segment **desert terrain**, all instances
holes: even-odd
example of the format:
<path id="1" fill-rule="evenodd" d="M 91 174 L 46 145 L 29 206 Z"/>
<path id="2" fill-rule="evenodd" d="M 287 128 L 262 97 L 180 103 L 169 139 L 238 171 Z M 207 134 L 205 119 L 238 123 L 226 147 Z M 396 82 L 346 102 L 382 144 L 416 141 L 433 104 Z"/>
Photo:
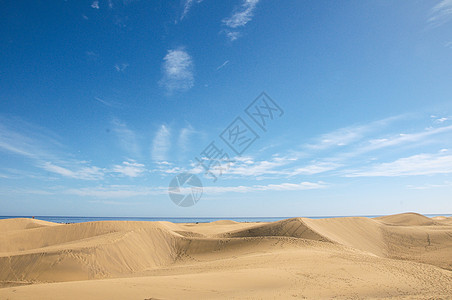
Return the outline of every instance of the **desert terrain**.
<path id="1" fill-rule="evenodd" d="M 0 220 L 0 299 L 236 299 L 347 298 L 452 299 L 452 217 L 429 218 L 414 212 L 375 218 L 353 217 L 319 219 L 295 218 L 269 223 L 239 223 L 228 220 L 196 224 L 189 223 L 108 221 L 68 224 L 59 224 L 30 219 L 12 219 Z"/>

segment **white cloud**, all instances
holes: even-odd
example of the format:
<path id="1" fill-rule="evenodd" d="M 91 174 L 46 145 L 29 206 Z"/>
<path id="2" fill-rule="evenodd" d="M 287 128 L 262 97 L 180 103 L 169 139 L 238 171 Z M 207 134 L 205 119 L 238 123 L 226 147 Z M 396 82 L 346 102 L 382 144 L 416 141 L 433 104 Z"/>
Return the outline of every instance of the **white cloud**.
<path id="1" fill-rule="evenodd" d="M 259 0 L 244 0 L 240 8 L 236 9 L 232 15 L 228 18 L 227 18 L 222 21 L 225 26 L 232 28 L 236 28 L 244 26 L 250 21 L 251 21 L 253 16 L 253 12 Z"/>
<path id="2" fill-rule="evenodd" d="M 364 177 L 387 176 L 391 177 L 398 176 L 431 175 L 438 174 L 445 174 L 452 173 L 452 155 L 444 155 L 444 151 L 437 154 L 420 154 L 404 158 L 398 159 L 392 162 L 378 164 L 371 167 L 366 170 L 358 171 L 353 171 L 346 175 L 348 177 Z"/>
<path id="3" fill-rule="evenodd" d="M 128 127 L 127 124 L 117 119 L 113 119 L 111 122 L 112 127 L 112 131 L 116 134 L 118 141 L 119 145 L 122 149 L 124 151 L 131 155 L 136 156 L 141 156 L 141 150 L 138 142 L 138 138 L 135 132 Z"/>
<path id="4" fill-rule="evenodd" d="M 231 157 L 231 163 L 222 162 L 221 176 L 225 179 L 251 177 L 258 179 L 285 178 L 301 175 L 315 175 L 346 168 L 350 169 L 352 165 L 370 166 L 370 163 L 375 162 L 376 158 L 371 159 L 362 155 L 372 151 L 382 150 L 386 148 L 397 147 L 402 145 L 410 147 L 428 144 L 438 144 L 442 147 L 447 146 L 443 143 L 450 140 L 451 126 L 445 126 L 433 128 L 428 128 L 418 132 L 373 138 L 369 138 L 370 134 L 380 131 L 396 120 L 399 120 L 407 116 L 396 116 L 367 124 L 342 128 L 321 136 L 315 142 L 304 146 L 304 151 L 290 151 L 284 156 L 275 155 L 269 159 L 257 160 L 251 157 Z M 341 151 L 322 159 L 319 155 L 319 150 L 328 149 L 334 147 L 347 149 L 346 153 Z M 206 172 L 199 164 L 192 164 L 190 172 L 198 175 Z M 315 160 L 307 161 L 305 160 L 312 155 L 316 156 Z M 376 152 L 377 158 L 382 153 Z M 346 176 L 352 173 L 348 170 Z"/>
<path id="5" fill-rule="evenodd" d="M 25 122 L 17 118 L 8 118 L 0 116 L 0 151 L 6 152 L 17 155 L 24 156 L 28 158 L 37 160 L 42 159 L 54 159 L 55 157 L 51 149 L 60 148 L 61 144 L 55 139 L 55 135 L 41 127 Z"/>
<path id="6" fill-rule="evenodd" d="M 152 159 L 158 161 L 166 161 L 169 149 L 171 146 L 171 133 L 169 128 L 165 125 L 161 125 L 156 134 L 153 140 L 152 151 Z"/>
<path id="7" fill-rule="evenodd" d="M 433 119 L 434 123 L 438 123 L 440 124 L 445 122 L 448 121 L 452 120 L 452 117 L 451 116 L 447 117 L 441 117 L 433 115 L 430 117 Z"/>
<path id="8" fill-rule="evenodd" d="M 172 163 L 165 161 L 157 161 L 155 162 L 157 166 L 157 167 L 151 170 L 150 171 L 150 172 L 155 173 L 166 176 L 167 175 L 174 174 L 178 174 L 183 172 L 187 172 L 189 171 L 184 168 L 179 167 L 175 167 Z"/>
<path id="9" fill-rule="evenodd" d="M 115 64 L 114 67 L 117 72 L 122 72 L 130 65 L 126 63 L 122 63 L 120 64 Z"/>
<path id="10" fill-rule="evenodd" d="M 33 157 L 37 155 L 33 151 L 32 140 L 28 138 L 14 132 L 10 132 L 2 130 L 3 128 L 0 127 L 0 149 L 8 152 L 29 157 Z"/>
<path id="11" fill-rule="evenodd" d="M 334 146 L 339 147 L 338 142 L 342 140 L 343 146 L 349 146 L 346 152 L 338 153 L 328 159 L 330 161 L 341 162 L 362 156 L 367 153 L 393 147 L 404 145 L 412 147 L 430 143 L 443 143 L 451 138 L 443 137 L 452 132 L 452 126 L 445 126 L 433 128 L 428 128 L 418 132 L 410 133 L 402 133 L 365 139 L 368 134 L 380 128 L 373 123 L 356 128 L 358 131 L 354 130 L 349 134 L 345 131 L 342 135 L 343 129 L 338 129 L 336 139 L 334 133 L 330 133 L 321 137 L 319 142 L 313 145 L 304 146 L 308 149 L 318 150 L 330 148 Z M 342 136 L 350 137 L 348 139 Z"/>
<path id="12" fill-rule="evenodd" d="M 184 170 L 182 168 L 176 167 L 171 167 L 169 168 L 161 168 L 157 171 L 159 172 L 167 175 L 172 174 L 178 174 L 183 172 Z"/>
<path id="13" fill-rule="evenodd" d="M 321 150 L 326 149 L 332 147 L 336 147 L 345 146 L 362 138 L 366 129 L 365 127 L 357 127 L 353 128 L 343 128 L 327 134 L 322 135 L 317 143 L 305 145 L 307 146 L 305 147 L 316 150 Z"/>
<path id="14" fill-rule="evenodd" d="M 252 177 L 258 179 L 280 178 L 284 177 L 285 178 L 300 175 L 313 175 L 331 171 L 343 166 L 342 164 L 337 163 L 330 161 L 314 161 L 300 168 L 299 156 L 284 156 L 282 157 L 275 155 L 270 160 L 257 160 L 250 156 L 236 157 L 231 158 L 230 161 L 225 160 L 221 163 L 221 167 L 211 170 L 213 174 L 224 176 L 223 178 L 229 179 L 234 178 L 247 178 Z M 207 171 L 198 163 L 191 163 L 191 169 L 187 171 L 194 174 L 201 174 Z M 208 159 L 204 158 L 206 161 L 206 165 L 208 165 Z"/>
<path id="15" fill-rule="evenodd" d="M 27 123 L 18 119 L 4 118 L 0 116 L 0 151 L 2 151 L 28 158 L 37 167 L 49 172 L 70 178 L 88 180 L 94 180 L 103 178 L 104 174 L 104 170 L 94 166 L 90 166 L 83 162 L 67 159 L 67 155 L 61 150 L 65 148 L 54 138 L 52 133 L 38 126 Z"/>
<path id="16" fill-rule="evenodd" d="M 91 7 L 94 9 L 99 9 L 99 1 L 96 0 L 92 2 Z"/>
<path id="17" fill-rule="evenodd" d="M 229 60 L 226 60 L 224 63 L 219 66 L 218 66 L 216 70 L 218 71 L 219 70 L 226 66 L 229 62 Z"/>
<path id="18" fill-rule="evenodd" d="M 124 185 L 111 185 L 107 186 L 100 186 L 65 190 L 64 193 L 74 195 L 86 197 L 110 198 L 127 198 L 141 196 L 166 195 L 168 192 L 168 187 L 147 187 Z M 225 193 L 244 193 L 264 191 L 289 191 L 310 190 L 327 188 L 329 186 L 323 182 L 302 182 L 298 183 L 287 183 L 263 185 L 241 186 L 215 186 L 203 187 L 204 193 L 218 194 Z M 179 193 L 191 193 L 190 188 L 181 188 Z"/>
<path id="19" fill-rule="evenodd" d="M 94 97 L 95 100 L 107 106 L 112 107 L 114 106 L 113 103 L 110 102 L 102 99 L 98 97 Z"/>
<path id="20" fill-rule="evenodd" d="M 186 91 L 194 86 L 194 77 L 193 72 L 194 66 L 193 61 L 190 55 L 182 48 L 177 49 L 169 50 L 163 60 L 164 60 L 162 65 L 163 77 L 159 82 L 160 85 L 165 87 L 168 93 L 171 94 L 178 91 Z"/>
<path id="21" fill-rule="evenodd" d="M 93 61 L 97 61 L 98 57 L 99 59 L 99 54 L 93 51 L 86 51 L 85 53 L 86 55 L 88 60 Z"/>
<path id="22" fill-rule="evenodd" d="M 40 166 L 45 170 L 62 176 L 71 178 L 75 179 L 90 180 L 98 180 L 104 178 L 104 170 L 97 167 L 90 167 L 86 166 L 80 167 L 76 170 L 71 170 L 67 168 L 60 166 L 54 164 L 50 162 L 45 162 Z"/>
<path id="23" fill-rule="evenodd" d="M 240 193 L 246 193 L 260 191 L 294 191 L 303 190 L 322 189 L 327 187 L 326 183 L 320 182 L 315 183 L 313 182 L 303 182 L 299 183 L 289 183 L 273 184 L 263 185 L 241 186 L 224 186 L 226 187 L 218 186 L 204 187 L 203 189 L 204 193 L 227 193 L 231 192 Z"/>
<path id="24" fill-rule="evenodd" d="M 124 161 L 121 165 L 117 165 L 113 166 L 112 171 L 112 172 L 122 174 L 120 175 L 131 177 L 137 177 L 143 174 L 146 170 L 145 166 L 134 161 Z"/>
<path id="25" fill-rule="evenodd" d="M 8 168 L 2 168 L 2 170 L 7 177 L 4 178 L 15 179 L 28 178 L 46 181 L 51 181 L 55 179 L 54 177 L 50 176 L 47 174 L 38 173 L 34 171 L 26 171 L 22 169 Z"/>
<path id="26" fill-rule="evenodd" d="M 190 143 L 190 138 L 195 132 L 195 131 L 191 125 L 189 125 L 186 127 L 181 129 L 178 140 L 178 145 L 180 149 L 184 152 L 188 151 Z"/>
<path id="27" fill-rule="evenodd" d="M 193 5 L 194 4 L 196 3 L 197 4 L 201 3 L 204 0 L 186 0 L 184 4 L 184 7 L 183 12 L 181 16 L 180 20 L 182 20 L 186 17 Z"/>
<path id="28" fill-rule="evenodd" d="M 368 174 L 377 172 L 379 170 L 364 167 L 373 167 L 378 157 L 391 157 L 395 160 L 393 152 L 379 151 L 388 148 L 402 150 L 399 146 L 410 147 L 417 147 L 427 144 L 434 144 L 446 149 L 451 140 L 452 126 L 430 127 L 418 132 L 372 137 L 368 137 L 380 131 L 395 121 L 405 119 L 407 115 L 388 118 L 367 124 L 342 128 L 316 138 L 316 142 L 304 146 L 304 151 L 290 151 L 284 156 L 275 155 L 269 159 L 257 160 L 252 157 L 231 157 L 232 161 L 229 165 L 225 161 L 222 165 L 221 175 L 224 179 L 252 177 L 257 179 L 284 178 L 301 175 L 315 175 L 341 169 L 344 176 L 364 176 L 364 171 Z M 319 156 L 319 150 L 334 148 L 346 149 L 346 151 L 339 151 L 330 156 L 323 158 Z M 204 169 L 196 164 L 192 164 L 192 168 L 189 172 L 197 174 L 205 173 Z M 373 159 L 362 155 L 376 150 Z M 307 161 L 305 160 L 315 154 L 316 160 Z M 351 167 L 359 165 L 358 170 L 350 171 Z M 448 150 L 444 149 L 439 152 L 445 155 Z M 443 118 L 438 118 L 440 124 L 444 124 Z M 434 168 L 425 172 L 436 172 Z M 380 167 L 389 167 L 387 164 Z M 406 162 L 401 159 L 401 163 Z M 333 175 L 338 175 L 336 171 Z M 330 155 L 331 151 L 326 153 Z"/>
<path id="29" fill-rule="evenodd" d="M 253 175 L 254 176 L 258 176 L 275 175 L 287 177 L 288 176 L 307 175 L 311 175 L 323 173 L 337 169 L 344 165 L 337 163 L 333 162 L 323 161 L 313 162 L 304 166 L 300 167 L 296 165 L 301 164 L 295 162 L 299 159 L 295 158 L 289 159 L 285 158 L 284 160 L 274 162 L 264 161 L 258 162 L 254 165 L 243 166 L 240 168 L 232 169 L 231 173 L 235 174 L 239 174 L 245 176 Z"/>
<path id="30" fill-rule="evenodd" d="M 342 166 L 342 164 L 340 164 L 332 162 L 325 162 L 321 161 L 323 162 L 318 162 L 305 166 L 306 167 L 297 168 L 290 174 L 293 175 L 302 175 L 300 174 L 308 175 L 312 175 L 322 173 L 329 171 L 334 170 Z"/>
<path id="31" fill-rule="evenodd" d="M 255 8 L 259 0 L 243 0 L 243 1 L 240 7 L 236 8 L 231 16 L 222 20 L 223 25 L 227 27 L 227 29 L 223 31 L 231 42 L 239 38 L 241 34 L 237 29 L 241 27 L 244 27 L 247 23 L 251 21 L 253 17 Z"/>
<path id="32" fill-rule="evenodd" d="M 23 188 L 0 188 L 0 193 L 3 194 L 13 194 L 11 193 L 18 194 L 23 194 L 42 195 L 53 195 L 56 193 L 53 191 L 42 190 Z"/>
<path id="33" fill-rule="evenodd" d="M 237 40 L 241 35 L 241 33 L 237 31 L 231 31 L 227 30 L 226 32 L 225 30 L 226 35 L 231 42 Z"/>
<path id="34" fill-rule="evenodd" d="M 395 136 L 379 139 L 370 140 L 368 145 L 364 146 L 355 153 L 363 153 L 383 148 L 393 146 L 397 146 L 401 144 L 407 143 L 411 143 L 426 142 L 426 138 L 444 133 L 452 132 L 452 124 L 451 126 L 447 126 L 435 128 L 429 128 L 423 131 L 415 133 L 405 134 L 399 134 Z"/>
<path id="35" fill-rule="evenodd" d="M 288 177 L 302 175 L 314 175 L 340 169 L 346 167 L 350 168 L 351 164 L 361 163 L 368 165 L 372 160 L 363 157 L 364 161 L 359 161 L 360 157 L 364 154 L 369 152 L 402 145 L 415 146 L 427 143 L 440 143 L 449 140 L 445 135 L 452 133 L 452 126 L 445 126 L 434 128 L 429 128 L 419 132 L 395 135 L 369 139 L 368 136 L 382 129 L 397 120 L 404 118 L 404 116 L 396 116 L 367 124 L 356 126 L 345 127 L 323 135 L 316 139 L 316 143 L 312 143 L 304 146 L 305 152 L 291 152 L 290 155 L 282 156 L 275 156 L 267 160 L 258 160 L 248 157 L 243 159 L 234 157 L 231 164 L 223 166 L 222 174 L 228 178 L 248 177 L 252 176 L 259 179 L 266 178 L 275 178 Z M 322 159 L 319 156 L 318 150 L 328 149 L 334 147 L 341 148 L 346 146 L 348 151 L 335 153 L 333 156 Z M 309 157 L 309 150 L 317 150 L 311 154 L 316 155 L 316 160 L 312 161 L 305 161 L 305 157 Z M 197 167 L 190 171 L 194 173 L 204 173 L 203 168 Z"/>
<path id="36" fill-rule="evenodd" d="M 107 186 L 90 187 L 75 189 L 67 189 L 64 193 L 72 195 L 82 196 L 87 197 L 110 198 L 128 198 L 133 197 L 140 196 L 161 195 L 167 193 L 167 187 L 163 188 L 155 188 L 134 186 L 124 185 L 111 185 Z"/>
<path id="37" fill-rule="evenodd" d="M 316 150 L 322 150 L 334 147 L 342 147 L 358 141 L 364 138 L 368 134 L 374 132 L 383 128 L 395 121 L 402 119 L 405 116 L 396 116 L 376 121 L 368 124 L 351 126 L 346 127 L 337 129 L 330 132 L 322 135 L 316 139 L 315 143 L 305 145 L 306 148 Z"/>
<path id="38" fill-rule="evenodd" d="M 428 21 L 431 25 L 438 26 L 448 22 L 448 21 L 452 20 L 452 0 L 442 0 L 430 10 L 430 17 Z"/>
<path id="39" fill-rule="evenodd" d="M 251 176 L 274 175 L 282 173 L 280 168 L 289 164 L 293 162 L 293 158 L 283 157 L 274 157 L 270 160 L 255 161 L 250 157 L 235 157 L 230 164 L 230 169 L 224 170 L 223 174 L 243 176 L 247 177 Z"/>
<path id="40" fill-rule="evenodd" d="M 447 188 L 452 187 L 452 182 L 446 181 L 444 183 L 436 184 L 427 184 L 418 186 L 414 185 L 408 185 L 407 187 L 408 189 L 423 190 L 427 190 L 439 188 Z"/>

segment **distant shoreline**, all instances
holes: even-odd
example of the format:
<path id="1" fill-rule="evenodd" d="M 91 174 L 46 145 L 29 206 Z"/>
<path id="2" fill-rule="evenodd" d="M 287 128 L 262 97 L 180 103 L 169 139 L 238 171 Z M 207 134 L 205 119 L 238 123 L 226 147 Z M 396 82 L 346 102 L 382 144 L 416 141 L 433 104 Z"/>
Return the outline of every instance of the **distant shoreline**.
<path id="1" fill-rule="evenodd" d="M 45 221 L 63 224 L 68 224 L 101 221 L 148 221 L 152 222 L 159 221 L 166 221 L 174 223 L 210 223 L 216 221 L 229 220 L 242 223 L 254 223 L 273 222 L 286 219 L 302 217 L 302 218 L 317 219 L 342 218 L 355 217 L 377 218 L 385 215 L 352 215 L 348 216 L 296 216 L 274 217 L 94 217 L 72 216 L 34 216 L 35 219 Z M 0 216 L 0 220 L 4 219 L 25 218 L 33 218 L 33 216 Z M 440 216 L 451 217 L 452 214 L 423 214 L 423 215 L 431 218 Z"/>

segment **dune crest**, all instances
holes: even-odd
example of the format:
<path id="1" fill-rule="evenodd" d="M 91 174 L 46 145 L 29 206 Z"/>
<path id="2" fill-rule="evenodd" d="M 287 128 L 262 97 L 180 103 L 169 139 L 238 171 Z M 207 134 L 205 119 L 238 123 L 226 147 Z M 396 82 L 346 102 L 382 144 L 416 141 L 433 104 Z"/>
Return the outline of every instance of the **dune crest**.
<path id="1" fill-rule="evenodd" d="M 432 219 L 417 213 L 401 213 L 403 214 L 399 214 L 379 217 L 375 218 L 375 220 L 378 220 L 385 224 L 389 225 L 410 226 L 427 226 L 434 225 L 437 223 Z"/>
<path id="2" fill-rule="evenodd" d="M 44 221 L 36 219 L 20 218 L 15 218 L 13 219 L 4 219 L 0 220 L 0 232 L 6 232 L 16 230 L 30 229 L 35 228 L 52 226 L 56 226 L 61 225 L 55 223 Z"/>

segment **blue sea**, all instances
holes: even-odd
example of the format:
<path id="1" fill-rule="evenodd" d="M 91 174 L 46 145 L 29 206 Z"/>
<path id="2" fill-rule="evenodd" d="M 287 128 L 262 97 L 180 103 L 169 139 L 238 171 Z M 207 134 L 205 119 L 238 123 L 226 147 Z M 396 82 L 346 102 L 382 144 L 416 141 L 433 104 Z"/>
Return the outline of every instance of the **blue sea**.
<path id="1" fill-rule="evenodd" d="M 289 218 L 292 216 L 280 217 L 93 217 L 71 216 L 34 216 L 35 219 L 58 223 L 77 223 L 97 221 L 167 221 L 175 223 L 206 223 L 221 220 L 232 220 L 238 222 L 272 222 Z M 0 219 L 19 218 L 32 218 L 32 216 L 0 216 Z M 346 216 L 318 216 L 312 217 L 308 216 L 308 218 L 319 219 L 326 218 L 348 217 Z M 442 216 L 452 216 L 452 214 L 425 214 L 429 217 Z M 360 216 L 363 217 L 367 217 L 371 218 L 381 216 L 379 215 L 372 215 L 370 216 Z"/>

